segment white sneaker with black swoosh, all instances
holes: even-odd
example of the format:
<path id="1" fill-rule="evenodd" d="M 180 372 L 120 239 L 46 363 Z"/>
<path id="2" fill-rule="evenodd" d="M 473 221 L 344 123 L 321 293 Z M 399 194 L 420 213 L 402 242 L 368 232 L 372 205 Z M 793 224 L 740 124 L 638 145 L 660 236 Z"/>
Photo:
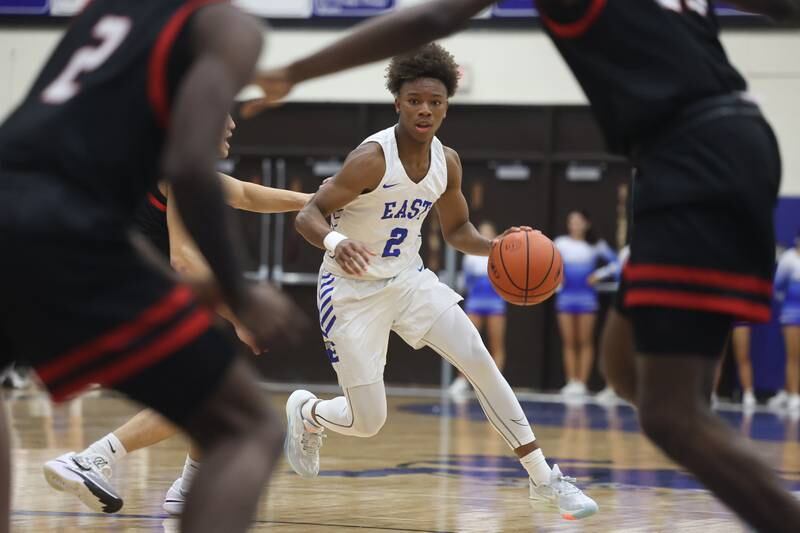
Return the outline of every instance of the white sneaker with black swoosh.
<path id="1" fill-rule="evenodd" d="M 181 514 L 184 506 L 187 493 L 182 490 L 182 483 L 183 479 L 180 477 L 174 481 L 172 485 L 168 490 L 162 507 L 169 515 L 176 516 Z"/>
<path id="2" fill-rule="evenodd" d="M 46 462 L 43 468 L 45 479 L 53 489 L 75 495 L 89 508 L 97 512 L 110 513 L 117 513 L 123 506 L 123 500 L 110 483 L 112 471 L 107 459 L 99 454 L 77 454 L 72 451 L 53 460 Z"/>

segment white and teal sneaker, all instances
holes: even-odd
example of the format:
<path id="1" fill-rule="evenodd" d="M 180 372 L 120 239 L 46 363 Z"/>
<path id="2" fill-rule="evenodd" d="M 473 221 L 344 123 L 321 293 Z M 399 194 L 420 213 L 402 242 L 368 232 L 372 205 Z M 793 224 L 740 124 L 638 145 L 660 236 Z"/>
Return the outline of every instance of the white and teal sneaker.
<path id="1" fill-rule="evenodd" d="M 287 401 L 286 407 L 287 423 L 287 430 L 284 448 L 288 463 L 296 473 L 302 477 L 309 478 L 317 477 L 319 471 L 319 450 L 322 445 L 323 433 L 324 429 L 315 426 L 304 419 L 301 412 L 302 406 L 309 401 L 317 397 L 306 390 L 297 390 L 291 394 Z"/>
<path id="2" fill-rule="evenodd" d="M 577 479 L 564 476 L 557 465 L 553 465 L 549 483 L 536 486 L 530 479 L 530 499 L 550 503 L 557 506 L 562 517 L 567 520 L 579 520 L 595 514 L 599 508 L 595 501 L 585 495 L 575 484 Z"/>

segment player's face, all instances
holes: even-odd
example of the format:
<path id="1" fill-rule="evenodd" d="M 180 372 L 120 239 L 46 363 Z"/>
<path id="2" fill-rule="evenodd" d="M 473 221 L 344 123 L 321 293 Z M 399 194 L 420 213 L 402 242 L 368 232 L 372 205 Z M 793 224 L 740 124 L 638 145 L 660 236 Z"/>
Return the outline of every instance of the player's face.
<path id="1" fill-rule="evenodd" d="M 235 123 L 229 114 L 226 119 L 225 127 L 220 146 L 220 157 L 224 159 L 228 157 L 230 149 L 230 145 L 228 139 L 233 135 L 233 131 L 236 127 Z"/>
<path id="2" fill-rule="evenodd" d="M 396 110 L 399 116 L 399 126 L 414 139 L 423 142 L 430 142 L 440 127 L 448 108 L 447 90 L 444 84 L 439 80 L 430 78 L 421 78 L 403 84 L 395 101 Z"/>
<path id="3" fill-rule="evenodd" d="M 567 216 L 567 229 L 570 236 L 577 239 L 584 239 L 589 227 L 589 223 L 582 213 L 574 211 Z"/>

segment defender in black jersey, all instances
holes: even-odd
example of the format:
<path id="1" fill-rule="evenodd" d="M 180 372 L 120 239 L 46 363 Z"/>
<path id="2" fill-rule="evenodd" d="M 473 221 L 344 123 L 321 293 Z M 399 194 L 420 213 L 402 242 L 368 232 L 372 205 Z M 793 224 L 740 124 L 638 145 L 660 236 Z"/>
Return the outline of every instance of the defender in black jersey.
<path id="1" fill-rule="evenodd" d="M 136 451 L 156 444 L 174 435 L 178 430 L 151 409 L 144 409 L 110 433 L 105 435 L 80 452 L 69 452 L 47 462 L 43 468 L 46 478 L 56 490 L 62 490 L 72 473 L 67 467 L 75 462 L 89 465 L 93 472 L 79 487 L 77 496 L 91 509 L 97 512 L 113 512 L 116 506 L 123 505 L 123 498 L 115 488 L 111 478 L 119 460 Z M 174 269 L 184 275 L 193 278 L 209 277 L 208 266 L 193 244 L 173 203 L 168 201 L 169 189 L 167 182 L 160 182 L 148 192 L 134 219 L 134 227 L 155 246 L 164 257 L 168 257 Z M 299 211 L 313 195 L 289 190 L 276 189 L 242 181 L 221 173 L 219 177 L 223 186 L 226 203 L 232 208 L 259 213 L 277 213 Z M 186 495 L 199 468 L 202 452 L 195 444 L 189 448 L 183 471 L 166 493 L 163 509 L 172 516 L 181 514 Z M 216 308 L 217 313 L 233 325 L 239 339 L 258 355 L 262 351 L 228 308 Z M 230 145 L 228 141 L 237 125 L 229 115 L 219 146 L 219 158 L 229 157 Z M 115 502 L 115 506 L 108 506 L 109 501 Z"/>
<path id="2" fill-rule="evenodd" d="M 710 0 L 537 0 L 545 28 L 586 93 L 611 151 L 629 156 L 637 168 L 633 192 L 633 231 L 623 305 L 631 322 L 637 357 L 613 362 L 614 353 L 605 354 L 615 389 L 637 403 L 643 431 L 671 457 L 689 469 L 743 518 L 761 531 L 795 531 L 800 523 L 800 506 L 767 466 L 742 449 L 737 437 L 708 408 L 715 366 L 734 319 L 768 320 L 774 252 L 772 218 L 780 177 L 780 159 L 774 135 L 755 104 L 745 95 L 746 83 L 728 60 L 718 38 L 719 29 Z M 393 55 L 454 31 L 474 14 L 494 3 L 490 0 L 439 0 L 364 23 L 356 32 L 316 54 L 258 77 L 269 101 L 282 97 L 298 82 Z M 800 16 L 800 0 L 735 0 L 728 3 L 775 17 Z M 617 313 L 610 335 L 624 333 L 629 323 Z M 248 112 L 256 112 L 263 102 L 250 105 Z"/>
<path id="3" fill-rule="evenodd" d="M 189 286 L 177 284 L 147 265 L 127 237 L 135 210 L 158 179 L 168 179 L 183 219 L 213 271 L 223 299 L 262 345 L 279 333 L 293 333 L 299 315 L 286 298 L 266 288 L 248 287 L 242 280 L 239 238 L 224 218 L 220 181 L 214 170 L 219 135 L 233 97 L 251 75 L 261 47 L 262 31 L 258 23 L 225 3 L 208 0 L 106 0 L 93 2 L 74 20 L 21 105 L 0 128 L 0 247 L 16 250 L 0 262 L 0 288 L 5 302 L 0 312 L 0 336 L 8 338 L 18 360 L 30 361 L 56 400 L 72 396 L 92 382 L 114 388 L 155 409 L 186 430 L 202 448 L 208 460 L 194 484 L 183 515 L 183 528 L 193 531 L 246 531 L 281 444 L 282 431 L 278 421 L 266 406 L 250 366 L 234 356 L 231 344 L 212 326 L 211 312 L 197 304 Z M 68 466 L 71 486 L 81 488 L 92 474 L 91 466 L 75 460 Z M 0 530 L 8 530 L 8 475 L 5 471 L 0 502 L 4 520 Z M 109 510 L 120 503 L 109 499 Z"/>

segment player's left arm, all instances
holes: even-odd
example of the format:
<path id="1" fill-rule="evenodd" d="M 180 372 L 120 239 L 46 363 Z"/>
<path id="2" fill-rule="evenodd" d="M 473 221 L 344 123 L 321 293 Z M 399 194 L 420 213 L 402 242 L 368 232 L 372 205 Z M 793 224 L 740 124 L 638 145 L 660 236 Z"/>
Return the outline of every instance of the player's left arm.
<path id="1" fill-rule="evenodd" d="M 227 204 L 236 209 L 252 212 L 263 213 L 280 213 L 298 211 L 311 199 L 311 194 L 282 189 L 277 189 L 239 180 L 220 172 L 219 176 L 222 182 Z"/>
<path id="2" fill-rule="evenodd" d="M 461 188 L 463 170 L 458 155 L 453 149 L 445 147 L 445 156 L 447 163 L 447 188 L 436 203 L 436 207 L 444 239 L 453 247 L 466 254 L 480 256 L 489 256 L 491 249 L 492 241 L 482 236 L 469 219 L 469 209 Z"/>

